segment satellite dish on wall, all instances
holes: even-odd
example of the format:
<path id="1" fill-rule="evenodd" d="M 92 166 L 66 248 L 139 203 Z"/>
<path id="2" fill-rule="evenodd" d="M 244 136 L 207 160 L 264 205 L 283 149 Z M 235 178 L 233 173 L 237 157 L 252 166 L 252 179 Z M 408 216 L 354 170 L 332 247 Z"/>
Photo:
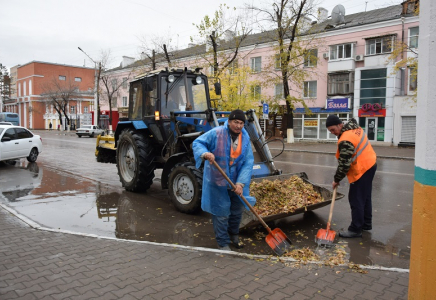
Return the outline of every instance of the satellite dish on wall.
<path id="1" fill-rule="evenodd" d="M 343 5 L 339 4 L 333 8 L 331 16 L 332 20 L 333 21 L 335 25 L 344 23 L 345 13 L 345 9 Z"/>

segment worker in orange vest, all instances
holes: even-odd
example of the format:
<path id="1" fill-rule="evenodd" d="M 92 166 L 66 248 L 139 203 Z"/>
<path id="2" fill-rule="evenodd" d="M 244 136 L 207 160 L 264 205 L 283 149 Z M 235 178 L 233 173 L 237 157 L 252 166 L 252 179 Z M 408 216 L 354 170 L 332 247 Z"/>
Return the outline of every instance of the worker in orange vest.
<path id="1" fill-rule="evenodd" d="M 333 189 L 337 187 L 342 179 L 347 175 L 350 185 L 348 197 L 351 209 L 352 220 L 348 230 L 339 232 L 339 237 L 349 238 L 362 237 L 362 230 L 372 230 L 372 182 L 377 168 L 376 159 L 376 155 L 363 129 L 357 123 L 355 119 L 350 119 L 348 123 L 344 124 L 337 115 L 329 115 L 326 122 L 326 126 L 330 133 L 335 134 L 338 138 L 338 146 L 336 156 L 338 162 L 338 166 L 332 184 Z"/>
<path id="2" fill-rule="evenodd" d="M 239 237 L 239 227 L 242 217 L 244 205 L 239 196 L 243 195 L 253 205 L 256 203 L 254 197 L 249 197 L 249 191 L 254 161 L 250 138 L 244 126 L 246 120 L 245 113 L 241 110 L 235 110 L 230 113 L 229 118 L 223 126 L 216 127 L 197 138 L 193 143 L 194 157 L 196 161 L 196 168 L 200 169 L 204 161 L 201 207 L 203 210 L 212 214 L 212 221 L 216 239 L 218 244 L 218 248 L 224 250 L 231 250 L 229 246 L 237 248 L 241 248 Z M 236 189 L 233 190 L 225 178 L 211 165 L 215 161 L 224 170 L 229 178 L 235 183 Z"/>

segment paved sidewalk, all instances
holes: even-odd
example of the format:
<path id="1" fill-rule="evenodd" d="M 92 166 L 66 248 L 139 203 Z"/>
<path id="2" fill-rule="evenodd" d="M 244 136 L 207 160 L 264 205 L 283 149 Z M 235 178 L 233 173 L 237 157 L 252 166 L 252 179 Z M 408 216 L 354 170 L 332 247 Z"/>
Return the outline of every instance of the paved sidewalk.
<path id="1" fill-rule="evenodd" d="M 298 264 L 267 259 L 251 258 L 229 253 L 221 253 L 217 250 L 164 245 L 150 243 L 91 237 L 32 228 L 7 210 L 0 208 L 0 299 L 198 299 L 407 299 L 408 283 L 408 273 L 391 270 L 368 269 L 368 274 L 352 272 L 345 266 L 333 268 L 314 264 L 298 267 Z"/>

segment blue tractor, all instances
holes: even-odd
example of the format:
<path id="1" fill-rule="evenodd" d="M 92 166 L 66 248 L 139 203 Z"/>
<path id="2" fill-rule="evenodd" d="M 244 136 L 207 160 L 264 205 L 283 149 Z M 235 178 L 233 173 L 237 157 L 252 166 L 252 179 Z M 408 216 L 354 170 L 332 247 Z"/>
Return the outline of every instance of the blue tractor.
<path id="1" fill-rule="evenodd" d="M 209 85 L 207 76 L 201 73 L 200 69 L 192 70 L 186 69 L 163 69 L 154 71 L 138 76 L 130 83 L 129 102 L 129 117 L 120 121 L 117 126 L 113 137 L 99 137 L 96 150 L 97 162 L 116 162 L 121 183 L 126 190 L 134 192 L 143 192 L 149 189 L 154 179 L 156 170 L 161 169 L 161 183 L 162 189 L 168 189 L 171 200 L 179 211 L 186 213 L 196 213 L 201 209 L 202 169 L 196 169 L 191 144 L 197 137 L 215 127 L 223 124 L 227 119 L 229 112 L 217 111 L 213 102 L 210 98 L 209 87 L 213 88 L 215 94 L 220 95 L 221 89 L 219 82 Z M 268 145 L 263 134 L 257 117 L 254 110 L 247 110 L 246 114 L 247 120 L 245 127 L 251 138 L 256 161 L 253 170 L 253 177 L 263 177 L 282 174 L 275 166 Z"/>

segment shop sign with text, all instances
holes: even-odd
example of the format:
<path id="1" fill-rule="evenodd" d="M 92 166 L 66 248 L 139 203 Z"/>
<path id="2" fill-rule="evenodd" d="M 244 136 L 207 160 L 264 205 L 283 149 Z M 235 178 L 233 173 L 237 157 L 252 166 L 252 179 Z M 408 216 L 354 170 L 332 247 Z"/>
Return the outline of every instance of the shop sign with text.
<path id="1" fill-rule="evenodd" d="M 349 107 L 349 98 L 336 98 L 334 99 L 327 99 L 326 104 L 326 109 L 348 109 Z"/>
<path id="2" fill-rule="evenodd" d="M 381 104 L 377 103 L 372 104 L 370 103 L 364 103 L 358 111 L 358 117 L 386 117 L 386 109 L 383 109 Z"/>
<path id="3" fill-rule="evenodd" d="M 318 120 L 304 120 L 304 126 L 307 127 L 318 127 Z"/>

